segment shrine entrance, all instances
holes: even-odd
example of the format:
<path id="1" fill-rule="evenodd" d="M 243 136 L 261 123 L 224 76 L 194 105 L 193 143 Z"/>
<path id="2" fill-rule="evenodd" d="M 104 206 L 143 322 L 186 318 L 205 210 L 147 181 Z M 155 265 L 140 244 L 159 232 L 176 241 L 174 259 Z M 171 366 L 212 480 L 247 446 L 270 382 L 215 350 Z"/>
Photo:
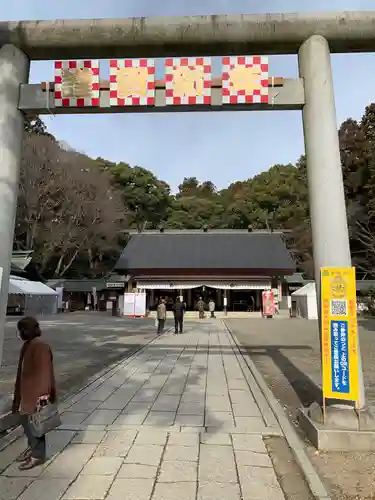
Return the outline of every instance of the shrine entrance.
<path id="1" fill-rule="evenodd" d="M 112 20 L 0 22 L 0 204 L 1 243 L 0 248 L 1 292 L 0 297 L 0 354 L 2 346 L 18 188 L 24 113 L 39 114 L 206 111 L 213 112 L 255 110 L 302 110 L 307 165 L 316 285 L 320 297 L 320 268 L 325 267 L 351 267 L 351 260 L 337 127 L 331 66 L 330 47 L 336 52 L 371 51 L 375 50 L 374 13 L 351 12 L 319 15 L 287 14 L 220 16 Z M 298 54 L 299 78 L 287 79 L 269 74 L 267 54 Z M 53 81 L 30 85 L 28 81 L 30 60 L 56 60 Z M 154 61 L 150 57 L 165 57 L 165 79 L 156 80 Z M 221 78 L 212 78 L 211 56 L 223 56 Z M 110 81 L 101 81 L 99 59 L 110 59 Z M 359 409 L 365 406 L 362 370 L 359 362 L 360 390 Z"/>

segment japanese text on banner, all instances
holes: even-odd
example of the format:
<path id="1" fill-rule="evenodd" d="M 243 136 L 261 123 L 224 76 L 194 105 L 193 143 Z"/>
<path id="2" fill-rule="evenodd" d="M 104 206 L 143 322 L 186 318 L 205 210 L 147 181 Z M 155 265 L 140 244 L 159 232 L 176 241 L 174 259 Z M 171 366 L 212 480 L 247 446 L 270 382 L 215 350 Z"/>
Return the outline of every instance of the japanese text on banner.
<path id="1" fill-rule="evenodd" d="M 356 306 L 356 281 L 354 268 L 321 268 L 321 316 L 323 397 L 331 399 L 342 399 L 354 401 L 358 401 L 358 340 Z"/>

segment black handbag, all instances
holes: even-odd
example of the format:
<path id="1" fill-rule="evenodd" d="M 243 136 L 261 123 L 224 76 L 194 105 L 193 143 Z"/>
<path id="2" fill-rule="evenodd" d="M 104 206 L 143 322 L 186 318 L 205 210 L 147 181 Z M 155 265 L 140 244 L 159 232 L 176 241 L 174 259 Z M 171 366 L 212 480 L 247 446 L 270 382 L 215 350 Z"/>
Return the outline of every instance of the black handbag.
<path id="1" fill-rule="evenodd" d="M 30 431 L 34 437 L 41 437 L 60 426 L 62 424 L 60 415 L 57 404 L 53 403 L 47 403 L 46 405 L 40 406 L 36 412 L 28 417 L 28 420 Z"/>

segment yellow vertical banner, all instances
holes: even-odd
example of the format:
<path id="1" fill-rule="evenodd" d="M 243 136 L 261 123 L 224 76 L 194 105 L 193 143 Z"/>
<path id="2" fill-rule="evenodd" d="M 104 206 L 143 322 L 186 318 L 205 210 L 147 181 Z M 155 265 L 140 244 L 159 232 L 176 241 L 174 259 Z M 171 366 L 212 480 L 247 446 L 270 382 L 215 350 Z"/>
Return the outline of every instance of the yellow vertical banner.
<path id="1" fill-rule="evenodd" d="M 339 268 L 323 267 L 321 271 L 321 321 L 323 398 L 349 400 L 357 403 L 359 397 L 358 380 L 358 336 L 356 302 L 356 281 L 355 268 Z"/>

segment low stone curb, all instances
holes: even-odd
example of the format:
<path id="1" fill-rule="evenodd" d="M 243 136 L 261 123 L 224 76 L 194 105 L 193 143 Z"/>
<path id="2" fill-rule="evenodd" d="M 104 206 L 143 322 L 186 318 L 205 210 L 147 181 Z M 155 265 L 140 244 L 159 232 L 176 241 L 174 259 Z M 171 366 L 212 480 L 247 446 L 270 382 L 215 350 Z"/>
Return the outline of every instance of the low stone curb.
<path id="1" fill-rule="evenodd" d="M 261 391 L 266 399 L 276 418 L 292 451 L 296 461 L 304 475 L 310 489 L 316 500 L 331 500 L 331 497 L 306 453 L 304 445 L 291 424 L 283 409 L 269 388 L 263 377 L 248 354 L 243 346 L 238 342 L 236 337 L 228 326 L 224 320 L 224 324 L 235 343 L 238 349 L 241 354 Z"/>

